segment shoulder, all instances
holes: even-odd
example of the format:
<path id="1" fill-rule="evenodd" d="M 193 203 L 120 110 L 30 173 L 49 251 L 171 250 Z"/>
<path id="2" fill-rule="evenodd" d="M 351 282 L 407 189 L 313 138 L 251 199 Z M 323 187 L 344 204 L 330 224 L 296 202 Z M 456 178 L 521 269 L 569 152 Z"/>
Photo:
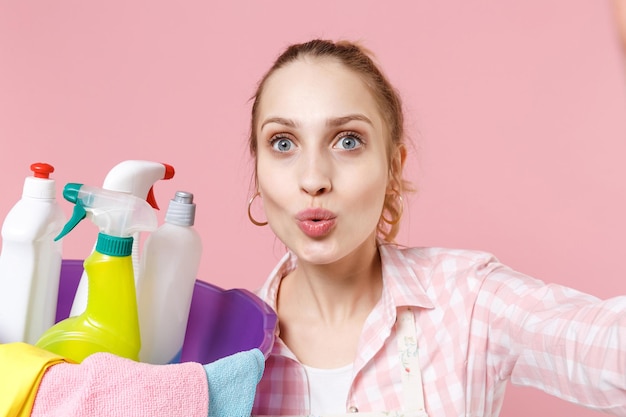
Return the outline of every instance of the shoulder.
<path id="1" fill-rule="evenodd" d="M 479 251 L 433 247 L 407 247 L 381 244 L 380 249 L 384 282 L 398 304 L 423 305 L 436 304 L 436 300 L 447 299 L 451 297 L 473 298 L 470 294 L 478 294 L 495 271 L 505 268 L 493 255 L 487 252 Z"/>
<path id="2" fill-rule="evenodd" d="M 541 280 L 518 271 L 499 261 L 493 254 L 484 251 L 435 247 L 411 247 L 407 248 L 397 247 L 391 249 L 389 257 L 409 268 L 429 295 L 449 293 L 473 294 L 477 297 L 493 297 L 497 295 L 502 297 L 507 294 L 513 299 L 521 297 L 527 294 L 543 294 L 555 286 L 548 286 Z"/>
<path id="3" fill-rule="evenodd" d="M 435 271 L 458 274 L 463 272 L 476 271 L 495 266 L 501 266 L 499 260 L 491 253 L 482 251 L 462 249 L 455 249 L 439 247 L 406 247 L 398 245 L 388 245 L 384 244 L 380 246 L 381 258 L 384 262 L 397 265 L 398 266 L 402 265 L 425 271 Z"/>

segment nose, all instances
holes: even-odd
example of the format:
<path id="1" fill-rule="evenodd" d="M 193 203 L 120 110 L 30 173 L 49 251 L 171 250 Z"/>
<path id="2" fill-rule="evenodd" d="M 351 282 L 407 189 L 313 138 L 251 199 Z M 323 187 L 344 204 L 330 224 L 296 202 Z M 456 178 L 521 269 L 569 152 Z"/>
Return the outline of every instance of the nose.
<path id="1" fill-rule="evenodd" d="M 314 152 L 316 153 L 303 154 L 300 163 L 301 163 L 300 176 L 299 180 L 302 191 L 312 196 L 315 196 L 329 192 L 333 186 L 331 180 L 333 168 L 330 160 L 330 156 L 326 155 L 322 152 Z"/>

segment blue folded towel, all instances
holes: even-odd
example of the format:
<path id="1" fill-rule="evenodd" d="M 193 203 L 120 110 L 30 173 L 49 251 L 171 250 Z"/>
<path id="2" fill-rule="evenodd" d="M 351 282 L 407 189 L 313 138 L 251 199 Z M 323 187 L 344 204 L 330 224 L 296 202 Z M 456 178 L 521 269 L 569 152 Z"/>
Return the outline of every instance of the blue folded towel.
<path id="1" fill-rule="evenodd" d="M 240 352 L 220 359 L 204 366 L 207 375 L 209 391 L 209 404 L 208 417 L 250 417 L 257 385 L 263 373 L 265 364 L 265 358 L 259 349 Z"/>

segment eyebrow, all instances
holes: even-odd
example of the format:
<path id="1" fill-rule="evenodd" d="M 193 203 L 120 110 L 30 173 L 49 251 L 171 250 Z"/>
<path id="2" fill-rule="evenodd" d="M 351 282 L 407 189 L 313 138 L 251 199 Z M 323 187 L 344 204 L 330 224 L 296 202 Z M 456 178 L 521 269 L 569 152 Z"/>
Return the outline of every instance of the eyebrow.
<path id="1" fill-rule="evenodd" d="M 344 116 L 335 118 L 328 119 L 325 124 L 329 127 L 339 127 L 344 125 L 352 121 L 362 121 L 369 124 L 373 126 L 372 122 L 369 118 L 362 114 L 352 114 Z M 274 123 L 294 128 L 298 126 L 298 123 L 293 120 L 285 118 L 279 117 L 271 117 L 262 122 L 261 129 L 268 124 Z"/>
<path id="2" fill-rule="evenodd" d="M 279 117 L 272 117 L 267 119 L 262 123 L 261 128 L 261 129 L 268 124 L 274 123 L 290 127 L 296 127 L 297 125 L 293 120 Z"/>
<path id="3" fill-rule="evenodd" d="M 362 114 L 352 114 L 350 115 L 344 116 L 327 120 L 326 124 L 329 127 L 337 127 L 342 126 L 354 120 L 358 121 L 362 121 L 369 124 L 373 126 L 372 122 L 369 118 Z"/>

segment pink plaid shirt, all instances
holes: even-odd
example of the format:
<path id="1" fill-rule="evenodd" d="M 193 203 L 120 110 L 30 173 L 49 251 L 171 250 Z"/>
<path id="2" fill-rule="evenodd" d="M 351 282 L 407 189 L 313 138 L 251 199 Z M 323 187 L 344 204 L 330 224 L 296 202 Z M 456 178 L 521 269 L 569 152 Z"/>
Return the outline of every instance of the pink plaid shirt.
<path id="1" fill-rule="evenodd" d="M 380 245 L 384 285 L 382 297 L 365 322 L 354 364 L 353 378 L 346 404 L 346 411 L 355 406 L 360 412 L 401 410 L 403 401 L 395 325 L 398 307 L 411 306 L 415 316 L 426 409 L 430 416 L 497 416 L 501 408 L 507 379 L 518 385 L 532 386 L 576 404 L 618 415 L 626 415 L 626 296 L 604 301 L 562 286 L 547 284 L 519 273 L 501 264 L 490 254 L 472 251 L 435 248 L 401 248 L 394 245 Z M 258 386 L 253 415 L 306 415 L 309 411 L 307 378 L 303 367 L 278 336 Z M 276 308 L 276 299 L 281 279 L 294 268 L 297 260 L 288 252 L 258 293 L 271 306 Z"/>

